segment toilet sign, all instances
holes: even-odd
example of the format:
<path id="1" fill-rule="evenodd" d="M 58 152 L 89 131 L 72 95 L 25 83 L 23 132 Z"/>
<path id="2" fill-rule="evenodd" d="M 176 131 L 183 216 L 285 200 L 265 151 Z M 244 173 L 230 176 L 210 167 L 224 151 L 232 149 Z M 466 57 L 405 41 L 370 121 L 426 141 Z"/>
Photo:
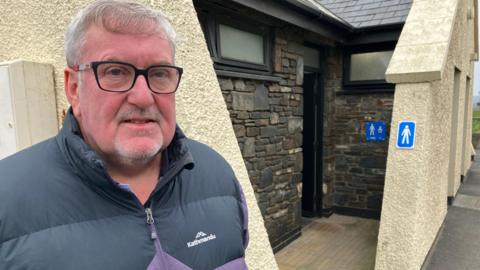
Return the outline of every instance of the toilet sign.
<path id="1" fill-rule="evenodd" d="M 416 123 L 413 121 L 400 121 L 398 125 L 398 130 L 397 134 L 396 147 L 400 149 L 413 149 L 414 147 L 415 139 Z"/>
<path id="2" fill-rule="evenodd" d="M 366 140 L 369 141 L 385 141 L 386 135 L 386 126 L 385 122 L 366 122 L 365 126 L 366 134 Z"/>

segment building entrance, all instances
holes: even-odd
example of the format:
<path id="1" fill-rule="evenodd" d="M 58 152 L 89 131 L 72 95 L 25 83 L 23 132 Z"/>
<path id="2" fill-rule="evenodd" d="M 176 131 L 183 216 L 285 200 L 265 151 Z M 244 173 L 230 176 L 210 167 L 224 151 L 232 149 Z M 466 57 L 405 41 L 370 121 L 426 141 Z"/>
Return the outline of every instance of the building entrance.
<path id="1" fill-rule="evenodd" d="M 322 148 L 323 126 L 323 104 L 322 77 L 320 72 L 314 71 L 305 71 L 304 76 L 303 88 L 304 92 L 304 112 L 303 135 L 303 174 L 302 197 L 302 216 L 320 216 L 322 212 L 322 178 L 323 158 Z"/>

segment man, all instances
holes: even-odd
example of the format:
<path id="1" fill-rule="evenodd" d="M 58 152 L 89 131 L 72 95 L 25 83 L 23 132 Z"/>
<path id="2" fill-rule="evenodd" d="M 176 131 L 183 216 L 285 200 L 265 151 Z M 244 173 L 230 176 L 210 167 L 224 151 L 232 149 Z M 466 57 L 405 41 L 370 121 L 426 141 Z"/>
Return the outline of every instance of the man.
<path id="1" fill-rule="evenodd" d="M 175 95 L 183 70 L 174 65 L 175 32 L 162 14 L 138 3 L 113 0 L 105 0 L 93 3 L 80 12 L 70 24 L 66 34 L 65 92 L 71 107 L 66 115 L 63 127 L 57 136 L 0 161 L 0 269 L 245 269 L 244 252 L 248 240 L 246 206 L 241 189 L 229 165 L 215 152 L 206 146 L 186 138 L 176 125 L 175 112 Z"/>

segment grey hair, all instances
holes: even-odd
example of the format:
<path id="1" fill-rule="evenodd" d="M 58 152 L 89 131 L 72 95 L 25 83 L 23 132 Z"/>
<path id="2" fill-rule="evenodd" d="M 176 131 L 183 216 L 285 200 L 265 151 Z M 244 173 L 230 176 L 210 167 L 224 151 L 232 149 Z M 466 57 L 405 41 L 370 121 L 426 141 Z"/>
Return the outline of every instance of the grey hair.
<path id="1" fill-rule="evenodd" d="M 67 28 L 65 35 L 65 52 L 67 65 L 71 67 L 79 63 L 85 41 L 86 32 L 93 25 L 99 26 L 110 32 L 140 35 L 146 35 L 157 34 L 162 35 L 167 39 L 171 46 L 175 55 L 175 45 L 176 33 L 166 16 L 159 11 L 130 0 L 99 0 L 89 5 L 80 11 L 72 20 Z"/>

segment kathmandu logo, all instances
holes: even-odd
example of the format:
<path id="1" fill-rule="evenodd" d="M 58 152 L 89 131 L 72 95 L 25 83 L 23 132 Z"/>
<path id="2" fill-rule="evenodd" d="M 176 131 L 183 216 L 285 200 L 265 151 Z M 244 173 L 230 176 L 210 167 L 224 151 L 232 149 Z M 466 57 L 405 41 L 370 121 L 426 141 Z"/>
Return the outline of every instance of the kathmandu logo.
<path id="1" fill-rule="evenodd" d="M 212 240 L 216 239 L 216 235 L 212 234 L 208 235 L 203 232 L 199 231 L 197 234 L 194 241 L 190 242 L 187 243 L 187 247 L 190 248 Z"/>

